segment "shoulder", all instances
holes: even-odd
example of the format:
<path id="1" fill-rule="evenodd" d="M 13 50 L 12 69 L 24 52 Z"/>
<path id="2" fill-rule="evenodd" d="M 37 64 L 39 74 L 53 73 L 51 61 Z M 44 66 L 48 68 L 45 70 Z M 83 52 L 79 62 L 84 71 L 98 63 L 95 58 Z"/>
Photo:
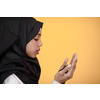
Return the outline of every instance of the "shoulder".
<path id="1" fill-rule="evenodd" d="M 5 79 L 4 84 L 25 84 L 14 74 L 11 75 Z"/>

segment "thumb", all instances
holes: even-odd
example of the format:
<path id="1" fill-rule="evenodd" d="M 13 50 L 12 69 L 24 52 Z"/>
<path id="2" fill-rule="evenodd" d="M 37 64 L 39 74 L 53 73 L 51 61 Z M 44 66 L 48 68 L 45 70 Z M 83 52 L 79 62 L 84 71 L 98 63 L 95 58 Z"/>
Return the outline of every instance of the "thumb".
<path id="1" fill-rule="evenodd" d="M 68 62 L 69 58 L 66 58 L 66 59 L 62 65 L 59 70 L 61 70 Z"/>

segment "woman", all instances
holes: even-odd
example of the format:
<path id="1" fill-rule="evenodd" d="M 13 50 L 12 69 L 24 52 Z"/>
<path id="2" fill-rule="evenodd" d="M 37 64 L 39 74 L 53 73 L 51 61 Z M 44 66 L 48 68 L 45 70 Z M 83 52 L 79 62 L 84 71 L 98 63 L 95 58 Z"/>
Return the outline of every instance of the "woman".
<path id="1" fill-rule="evenodd" d="M 37 19 L 31 18 L 21 18 L 17 17 L 19 18 L 0 18 L 0 83 L 9 84 L 38 84 L 39 76 L 40 78 L 41 69 L 37 58 L 36 55 L 39 54 L 40 48 L 42 45 L 41 38 L 42 32 L 42 27 L 43 23 L 36 20 Z M 74 54 L 74 55 L 71 62 L 68 66 L 64 68 L 64 67 L 68 61 L 68 58 L 66 59 L 61 67 L 59 72 L 55 75 L 53 82 L 54 83 L 60 84 L 63 83 L 69 79 L 72 78 L 76 65 L 77 59 L 77 54 Z M 66 72 L 67 70 L 67 74 Z"/>

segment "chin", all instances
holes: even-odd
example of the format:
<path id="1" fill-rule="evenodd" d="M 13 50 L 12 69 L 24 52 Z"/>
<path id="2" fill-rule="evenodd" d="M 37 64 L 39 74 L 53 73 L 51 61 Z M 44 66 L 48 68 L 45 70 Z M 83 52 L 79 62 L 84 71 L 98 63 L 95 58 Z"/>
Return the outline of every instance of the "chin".
<path id="1" fill-rule="evenodd" d="M 33 58 L 37 57 L 35 56 L 36 57 L 31 57 Z"/>
<path id="2" fill-rule="evenodd" d="M 37 56 L 33 55 L 32 54 L 31 58 L 35 58 Z"/>

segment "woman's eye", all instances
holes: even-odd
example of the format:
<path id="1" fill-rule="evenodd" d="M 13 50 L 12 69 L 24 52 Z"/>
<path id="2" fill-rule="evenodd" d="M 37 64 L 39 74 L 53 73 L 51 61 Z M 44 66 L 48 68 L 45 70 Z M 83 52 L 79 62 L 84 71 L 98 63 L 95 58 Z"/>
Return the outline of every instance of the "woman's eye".
<path id="1" fill-rule="evenodd" d="M 38 39 L 35 39 L 33 40 L 38 41 Z"/>

